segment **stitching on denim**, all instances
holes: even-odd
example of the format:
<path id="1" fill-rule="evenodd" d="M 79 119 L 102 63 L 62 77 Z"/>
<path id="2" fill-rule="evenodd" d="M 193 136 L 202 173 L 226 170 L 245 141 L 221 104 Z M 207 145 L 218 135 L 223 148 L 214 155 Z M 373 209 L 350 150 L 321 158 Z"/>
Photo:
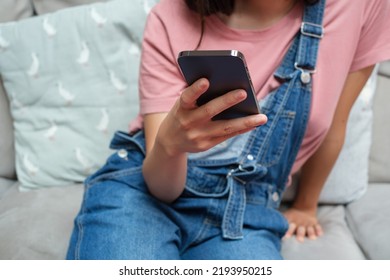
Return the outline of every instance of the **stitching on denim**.
<path id="1" fill-rule="evenodd" d="M 84 237 L 83 217 L 87 213 L 86 208 L 86 202 L 88 199 L 88 193 L 86 188 L 84 192 L 82 204 L 80 211 L 75 220 L 75 227 L 77 224 L 78 229 L 79 233 L 78 231 L 77 239 L 74 250 L 74 256 L 76 260 L 80 260 L 81 258 L 81 247 L 82 241 Z"/>
<path id="2" fill-rule="evenodd" d="M 135 166 L 137 167 L 133 167 L 121 170 L 111 171 L 113 172 L 104 173 L 96 177 L 87 183 L 86 188 L 89 189 L 98 182 L 103 180 L 107 180 L 115 178 L 119 178 L 127 176 L 132 176 L 130 175 L 139 174 L 141 171 L 142 173 L 142 166 Z"/>
<path id="3" fill-rule="evenodd" d="M 285 119 L 286 124 L 284 125 L 283 132 L 282 136 L 280 137 L 280 141 L 277 142 L 281 143 L 281 145 L 277 145 L 277 149 L 268 162 L 266 158 L 267 153 L 264 154 L 262 159 L 261 162 L 265 167 L 269 167 L 277 163 L 279 160 L 288 142 L 287 140 L 293 126 L 295 118 L 295 112 L 290 111 L 286 111 L 281 114 L 279 121 L 278 119 L 279 126 L 281 118 Z"/>

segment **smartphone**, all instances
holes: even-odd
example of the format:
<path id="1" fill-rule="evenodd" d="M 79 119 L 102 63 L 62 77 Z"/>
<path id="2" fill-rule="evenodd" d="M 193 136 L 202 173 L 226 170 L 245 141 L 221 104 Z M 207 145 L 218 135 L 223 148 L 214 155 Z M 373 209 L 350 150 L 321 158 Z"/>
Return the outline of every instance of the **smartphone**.
<path id="1" fill-rule="evenodd" d="M 259 105 L 257 101 L 243 53 L 236 50 L 197 50 L 195 51 L 183 51 L 179 53 L 178 62 L 180 69 L 188 85 L 190 85 L 200 78 L 207 78 L 210 83 L 210 87 L 197 101 L 197 105 L 200 106 L 210 101 L 215 98 L 234 90 L 239 89 L 244 89 L 247 93 L 247 98 L 241 102 L 227 109 L 214 117 L 213 120 L 224 119 L 232 119 L 260 113 Z"/>

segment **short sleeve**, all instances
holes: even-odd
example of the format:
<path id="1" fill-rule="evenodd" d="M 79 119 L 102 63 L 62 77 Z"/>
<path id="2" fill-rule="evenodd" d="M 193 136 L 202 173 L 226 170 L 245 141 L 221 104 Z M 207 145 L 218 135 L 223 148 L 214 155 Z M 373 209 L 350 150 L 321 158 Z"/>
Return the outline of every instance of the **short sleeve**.
<path id="1" fill-rule="evenodd" d="M 176 55 L 172 49 L 168 32 L 164 22 L 153 10 L 149 15 L 145 28 L 142 49 L 142 53 L 140 69 L 139 87 L 140 101 L 140 111 L 141 115 L 152 113 L 168 112 L 178 97 L 185 86 L 185 83 L 177 66 Z"/>
<path id="2" fill-rule="evenodd" d="M 390 26 L 390 0 L 366 0 L 364 11 L 362 18 L 362 27 L 359 42 L 351 68 L 351 72 L 355 71 L 382 61 L 390 59 L 390 34 L 389 30 Z"/>

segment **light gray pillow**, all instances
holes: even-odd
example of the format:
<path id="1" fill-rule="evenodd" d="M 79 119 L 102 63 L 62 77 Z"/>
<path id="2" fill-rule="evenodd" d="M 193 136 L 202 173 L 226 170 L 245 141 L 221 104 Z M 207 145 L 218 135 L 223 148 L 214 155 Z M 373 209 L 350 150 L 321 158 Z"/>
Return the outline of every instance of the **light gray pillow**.
<path id="1" fill-rule="evenodd" d="M 373 98 L 376 90 L 377 78 L 377 68 L 376 68 L 357 99 L 351 111 L 348 122 L 345 143 L 335 164 L 324 186 L 319 199 L 319 203 L 332 204 L 342 204 L 351 202 L 359 198 L 367 191 L 368 184 L 369 155 L 371 144 L 373 112 Z M 298 177 L 295 177 L 292 187 L 288 187 L 284 196 L 284 201 L 291 201 L 294 196 Z"/>
<path id="2" fill-rule="evenodd" d="M 15 133 L 16 169 L 22 189 L 33 189 L 50 186 L 62 186 L 74 182 L 80 182 L 102 165 L 110 152 L 108 148 L 111 136 L 115 130 L 127 130 L 129 121 L 138 114 L 138 77 L 140 46 L 144 25 L 149 7 L 145 5 L 146 1 L 113 0 L 105 3 L 98 3 L 65 9 L 54 13 L 7 24 L 0 25 L 0 40 L 2 44 L 0 54 L 0 72 L 9 98 Z"/>

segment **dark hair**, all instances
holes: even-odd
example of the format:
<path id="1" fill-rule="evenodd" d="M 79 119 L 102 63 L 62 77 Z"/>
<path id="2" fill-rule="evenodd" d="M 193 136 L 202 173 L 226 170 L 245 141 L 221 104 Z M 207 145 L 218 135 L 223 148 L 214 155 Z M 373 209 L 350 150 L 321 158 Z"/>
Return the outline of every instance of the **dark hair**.
<path id="1" fill-rule="evenodd" d="M 201 21 L 201 34 L 200 39 L 196 48 L 197 49 L 200 45 L 203 37 L 204 29 L 204 23 L 205 17 L 217 13 L 222 13 L 228 15 L 232 14 L 234 8 L 235 0 L 185 0 L 186 3 L 189 9 L 199 14 Z M 320 0 L 303 0 L 306 5 L 311 5 L 316 3 Z"/>

